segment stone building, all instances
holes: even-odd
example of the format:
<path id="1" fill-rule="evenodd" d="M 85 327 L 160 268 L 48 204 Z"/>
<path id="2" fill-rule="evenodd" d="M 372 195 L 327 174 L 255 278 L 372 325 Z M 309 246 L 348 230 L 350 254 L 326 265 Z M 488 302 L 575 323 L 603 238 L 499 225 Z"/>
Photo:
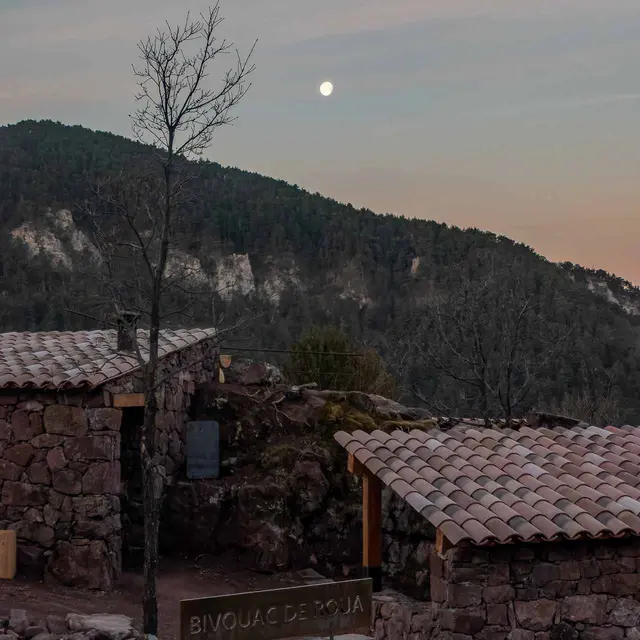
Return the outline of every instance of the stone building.
<path id="1" fill-rule="evenodd" d="M 381 563 L 380 522 L 381 488 L 387 487 L 420 514 L 435 530 L 435 539 L 424 556 L 424 570 L 430 575 L 420 601 L 381 589 L 375 596 L 375 639 L 414 640 L 425 638 L 456 640 L 507 639 L 522 640 L 610 640 L 640 637 L 640 430 L 633 428 L 575 426 L 554 428 L 484 429 L 460 426 L 450 430 L 336 433 L 335 438 L 349 453 L 349 470 L 362 476 L 363 496 L 364 562 L 374 579 Z"/>
<path id="2" fill-rule="evenodd" d="M 132 325 L 121 322 L 117 330 L 96 331 L 0 334 L 0 528 L 17 530 L 19 570 L 47 576 L 69 585 L 108 590 L 121 572 L 123 553 L 130 555 L 143 545 L 139 448 L 140 428 L 145 413 L 141 364 L 148 356 L 148 331 L 126 329 Z M 157 442 L 161 459 L 160 471 L 171 485 L 184 463 L 185 426 L 190 414 L 191 401 L 196 385 L 215 377 L 217 362 L 215 330 L 163 330 L 160 337 L 159 410 L 157 418 Z"/>

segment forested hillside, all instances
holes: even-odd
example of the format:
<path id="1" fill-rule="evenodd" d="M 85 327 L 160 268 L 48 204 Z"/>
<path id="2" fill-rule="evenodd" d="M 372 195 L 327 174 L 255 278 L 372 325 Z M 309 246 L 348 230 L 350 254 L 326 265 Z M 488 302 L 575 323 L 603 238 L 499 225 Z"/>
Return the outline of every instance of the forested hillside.
<path id="1" fill-rule="evenodd" d="M 407 219 L 360 210 L 277 180 L 208 162 L 192 164 L 191 197 L 184 213 L 185 240 L 176 256 L 200 274 L 193 282 L 214 282 L 217 319 L 224 310 L 227 323 L 250 310 L 255 320 L 249 340 L 234 345 L 280 348 L 290 346 L 306 326 L 328 323 L 340 325 L 359 342 L 379 348 L 406 388 L 461 413 L 500 412 L 501 399 L 490 406 L 489 394 L 472 391 L 491 386 L 495 398 L 503 397 L 500 376 L 508 368 L 507 384 L 527 391 L 513 409 L 517 414 L 535 407 L 577 413 L 593 420 L 639 421 L 640 358 L 638 352 L 637 289 L 605 273 L 595 278 L 574 265 L 553 265 L 527 247 L 483 231 L 459 229 L 429 221 Z M 0 239 L 0 330 L 42 330 L 92 327 L 92 319 L 67 310 L 81 310 L 92 284 L 82 275 L 96 253 L 85 211 L 94 201 L 94 185 L 107 175 L 124 174 L 151 150 L 119 136 L 56 123 L 31 121 L 0 128 L 0 218 L 4 232 Z M 448 364 L 458 348 L 464 350 L 454 372 Z M 506 334 L 518 357 L 507 363 Z M 202 325 L 211 322 L 204 305 L 197 320 Z M 609 281 L 612 296 L 593 282 Z M 457 339 L 452 351 L 434 349 Z M 476 364 L 490 359 L 479 377 Z M 453 317 L 460 331 L 448 334 Z"/>

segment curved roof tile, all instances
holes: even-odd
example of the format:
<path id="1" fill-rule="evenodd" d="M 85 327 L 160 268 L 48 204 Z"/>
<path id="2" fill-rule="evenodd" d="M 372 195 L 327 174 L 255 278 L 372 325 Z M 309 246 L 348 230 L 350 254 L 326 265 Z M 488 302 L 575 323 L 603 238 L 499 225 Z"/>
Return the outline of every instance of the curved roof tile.
<path id="1" fill-rule="evenodd" d="M 72 332 L 0 333 L 0 389 L 23 388 L 58 390 L 85 387 L 92 388 L 136 370 L 148 357 L 148 331 L 138 330 L 138 342 L 141 358 L 117 350 L 117 337 L 115 329 Z M 215 328 L 204 329 L 191 329 L 165 330 L 160 332 L 159 354 L 161 358 L 216 335 Z"/>
<path id="2" fill-rule="evenodd" d="M 586 427 L 582 426 L 534 429 L 524 426 L 517 430 L 480 429 L 463 425 L 445 432 L 438 430 L 402 432 L 337 432 L 334 437 L 344 448 L 450 539 L 453 544 L 466 541 L 482 545 L 523 541 L 613 537 L 640 535 L 640 429 L 632 427 Z"/>

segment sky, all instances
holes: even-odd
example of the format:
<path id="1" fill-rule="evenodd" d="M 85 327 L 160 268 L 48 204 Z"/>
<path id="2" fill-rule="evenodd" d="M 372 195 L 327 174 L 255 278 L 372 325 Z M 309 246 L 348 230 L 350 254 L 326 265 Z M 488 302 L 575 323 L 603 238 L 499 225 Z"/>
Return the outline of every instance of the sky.
<path id="1" fill-rule="evenodd" d="M 221 34 L 246 51 L 257 37 L 253 86 L 237 110 L 234 126 L 219 130 L 207 157 L 218 162 L 276 177 L 359 207 L 490 230 L 527 244 L 553 261 L 567 260 L 613 272 L 640 285 L 640 74 L 640 2 L 636 0 L 260 0 L 221 0 Z M 43 118 L 129 135 L 135 82 L 130 66 L 137 58 L 136 43 L 164 23 L 181 21 L 188 9 L 198 14 L 209 3 L 195 0 L 0 0 L 0 123 Z M 335 92 L 326 99 L 317 91 L 321 81 L 332 80 Z M 225 66 L 212 69 L 212 83 L 222 76 Z"/>

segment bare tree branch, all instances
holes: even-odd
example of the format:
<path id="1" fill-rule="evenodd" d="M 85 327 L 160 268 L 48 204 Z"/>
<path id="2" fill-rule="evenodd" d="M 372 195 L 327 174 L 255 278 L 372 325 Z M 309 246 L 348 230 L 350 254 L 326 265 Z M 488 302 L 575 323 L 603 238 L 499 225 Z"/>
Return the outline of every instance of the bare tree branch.
<path id="1" fill-rule="evenodd" d="M 192 196 L 189 187 L 192 176 L 187 160 L 201 156 L 211 144 L 217 129 L 234 121 L 233 111 L 250 88 L 249 78 L 255 68 L 252 61 L 255 43 L 243 57 L 230 43 L 217 35 L 222 19 L 218 2 L 196 20 L 188 13 L 183 23 L 176 26 L 169 24 L 138 44 L 140 61 L 132 68 L 139 88 L 136 97 L 138 107 L 131 117 L 133 134 L 138 141 L 151 144 L 155 149 L 153 155 L 137 158 L 118 175 L 95 185 L 89 201 L 82 203 L 81 209 L 92 223 L 93 239 L 100 258 L 84 268 L 97 289 L 88 293 L 86 304 L 102 310 L 96 314 L 106 319 L 117 309 L 140 314 L 148 328 L 148 347 L 143 355 L 138 346 L 135 356 L 144 373 L 145 411 L 141 437 L 144 508 L 144 575 L 143 622 L 145 634 L 158 636 L 156 583 L 158 538 L 162 481 L 156 445 L 155 420 L 158 410 L 156 390 L 178 371 L 162 376 L 158 373 L 160 332 L 167 322 L 215 312 L 214 293 L 219 294 L 216 283 L 195 266 L 184 262 L 181 251 L 189 237 L 189 226 L 185 212 Z M 235 58 L 216 86 L 210 82 L 211 66 L 233 52 Z M 247 319 L 242 317 L 234 326 L 220 329 L 220 336 L 244 325 Z M 213 317 L 214 326 L 221 320 Z"/>
<path id="2" fill-rule="evenodd" d="M 571 332 L 546 319 L 536 308 L 541 302 L 527 278 L 526 268 L 516 261 L 498 269 L 490 259 L 481 278 L 468 276 L 465 265 L 452 270 L 450 280 L 430 299 L 409 338 L 404 340 L 406 353 L 427 367 L 431 395 L 422 388 L 418 395 L 427 406 L 442 406 L 440 395 L 448 398 L 447 405 L 456 397 L 458 412 L 472 412 L 488 421 L 501 417 L 508 425 L 529 400 L 554 360 L 561 355 Z M 555 292 L 550 288 L 542 293 L 547 302 L 553 299 Z"/>

